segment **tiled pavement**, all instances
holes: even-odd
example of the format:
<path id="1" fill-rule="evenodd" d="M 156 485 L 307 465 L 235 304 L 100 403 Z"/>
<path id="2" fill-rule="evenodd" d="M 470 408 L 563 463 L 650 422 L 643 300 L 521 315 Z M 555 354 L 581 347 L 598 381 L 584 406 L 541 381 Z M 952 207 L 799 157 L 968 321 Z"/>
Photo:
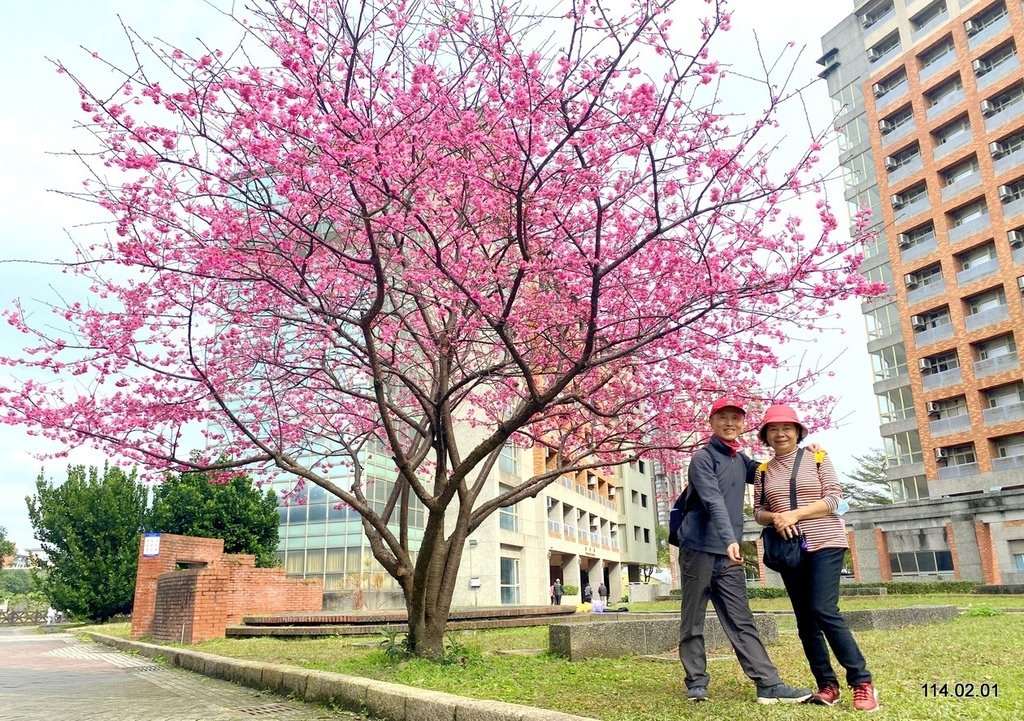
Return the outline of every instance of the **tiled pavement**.
<path id="1" fill-rule="evenodd" d="M 125 654 L 103 645 L 80 641 L 68 633 L 38 634 L 31 628 L 0 627 L 0 721 L 241 721 L 278 718 L 282 721 L 356 721 L 360 716 L 300 703 L 154 663 L 148 659 Z"/>

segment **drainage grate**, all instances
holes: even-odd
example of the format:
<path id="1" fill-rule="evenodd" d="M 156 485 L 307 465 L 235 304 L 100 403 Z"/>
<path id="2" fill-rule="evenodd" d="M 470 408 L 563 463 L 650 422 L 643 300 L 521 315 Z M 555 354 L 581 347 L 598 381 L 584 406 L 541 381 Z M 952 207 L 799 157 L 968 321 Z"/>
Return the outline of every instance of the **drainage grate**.
<path id="1" fill-rule="evenodd" d="M 143 665 L 145 666 L 132 667 L 130 670 L 131 673 L 147 673 L 162 672 L 166 670 L 163 666 L 156 664 Z"/>
<path id="2" fill-rule="evenodd" d="M 279 704 L 270 704 L 254 707 L 237 709 L 242 713 L 251 716 L 270 716 L 285 713 L 290 714 L 294 712 L 295 708 L 287 705 L 278 703 Z"/>

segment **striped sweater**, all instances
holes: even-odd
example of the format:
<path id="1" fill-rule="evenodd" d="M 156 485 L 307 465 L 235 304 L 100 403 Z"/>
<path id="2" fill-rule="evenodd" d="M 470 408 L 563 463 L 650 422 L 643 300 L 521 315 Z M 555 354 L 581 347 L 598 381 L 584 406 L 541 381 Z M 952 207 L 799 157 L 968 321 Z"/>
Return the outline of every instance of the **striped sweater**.
<path id="1" fill-rule="evenodd" d="M 767 463 L 767 472 L 756 474 L 754 489 L 754 518 L 764 526 L 760 511 L 782 512 L 790 509 L 790 478 L 796 451 L 785 456 L 777 456 Z M 843 493 L 836 472 L 827 454 L 822 460 L 820 469 L 816 467 L 814 454 L 804 451 L 797 479 L 797 507 L 804 507 L 823 499 L 834 512 Z M 827 548 L 848 548 L 844 521 L 833 513 L 823 518 L 804 520 L 799 523 L 799 530 L 807 538 L 807 551 L 812 552 Z M 762 506 L 762 483 L 763 477 L 766 491 Z"/>

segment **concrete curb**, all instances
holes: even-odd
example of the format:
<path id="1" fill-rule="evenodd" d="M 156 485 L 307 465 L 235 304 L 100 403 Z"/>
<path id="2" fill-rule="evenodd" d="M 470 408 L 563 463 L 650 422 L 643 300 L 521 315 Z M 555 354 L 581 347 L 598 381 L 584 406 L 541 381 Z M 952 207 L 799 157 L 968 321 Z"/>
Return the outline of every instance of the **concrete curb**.
<path id="1" fill-rule="evenodd" d="M 334 673 L 232 659 L 204 653 L 117 638 L 86 630 L 85 634 L 96 642 L 153 659 L 161 656 L 169 665 L 260 690 L 268 690 L 310 703 L 332 704 L 353 711 L 367 714 L 381 721 L 598 721 L 591 718 L 551 710 L 495 701 L 471 699 L 451 694 Z"/>

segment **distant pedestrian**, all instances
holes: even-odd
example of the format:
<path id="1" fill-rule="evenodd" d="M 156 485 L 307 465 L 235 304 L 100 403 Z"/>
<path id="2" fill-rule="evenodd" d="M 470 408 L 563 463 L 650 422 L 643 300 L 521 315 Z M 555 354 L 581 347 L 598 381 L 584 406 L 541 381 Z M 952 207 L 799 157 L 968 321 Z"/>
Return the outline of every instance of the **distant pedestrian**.
<path id="1" fill-rule="evenodd" d="M 591 587 L 588 582 L 584 587 L 582 593 L 582 599 L 584 603 L 590 603 L 593 598 L 593 592 Z"/>
<path id="2" fill-rule="evenodd" d="M 46 625 L 55 625 L 57 618 L 57 611 L 51 606 L 49 606 L 46 613 Z"/>
<path id="3" fill-rule="evenodd" d="M 554 605 L 561 605 L 562 595 L 563 597 L 563 588 L 560 579 L 556 579 L 552 587 L 552 593 L 554 600 Z"/>
<path id="4" fill-rule="evenodd" d="M 607 604 L 608 600 L 608 590 L 605 584 L 602 582 L 598 587 L 598 595 L 600 599 L 603 604 Z"/>

